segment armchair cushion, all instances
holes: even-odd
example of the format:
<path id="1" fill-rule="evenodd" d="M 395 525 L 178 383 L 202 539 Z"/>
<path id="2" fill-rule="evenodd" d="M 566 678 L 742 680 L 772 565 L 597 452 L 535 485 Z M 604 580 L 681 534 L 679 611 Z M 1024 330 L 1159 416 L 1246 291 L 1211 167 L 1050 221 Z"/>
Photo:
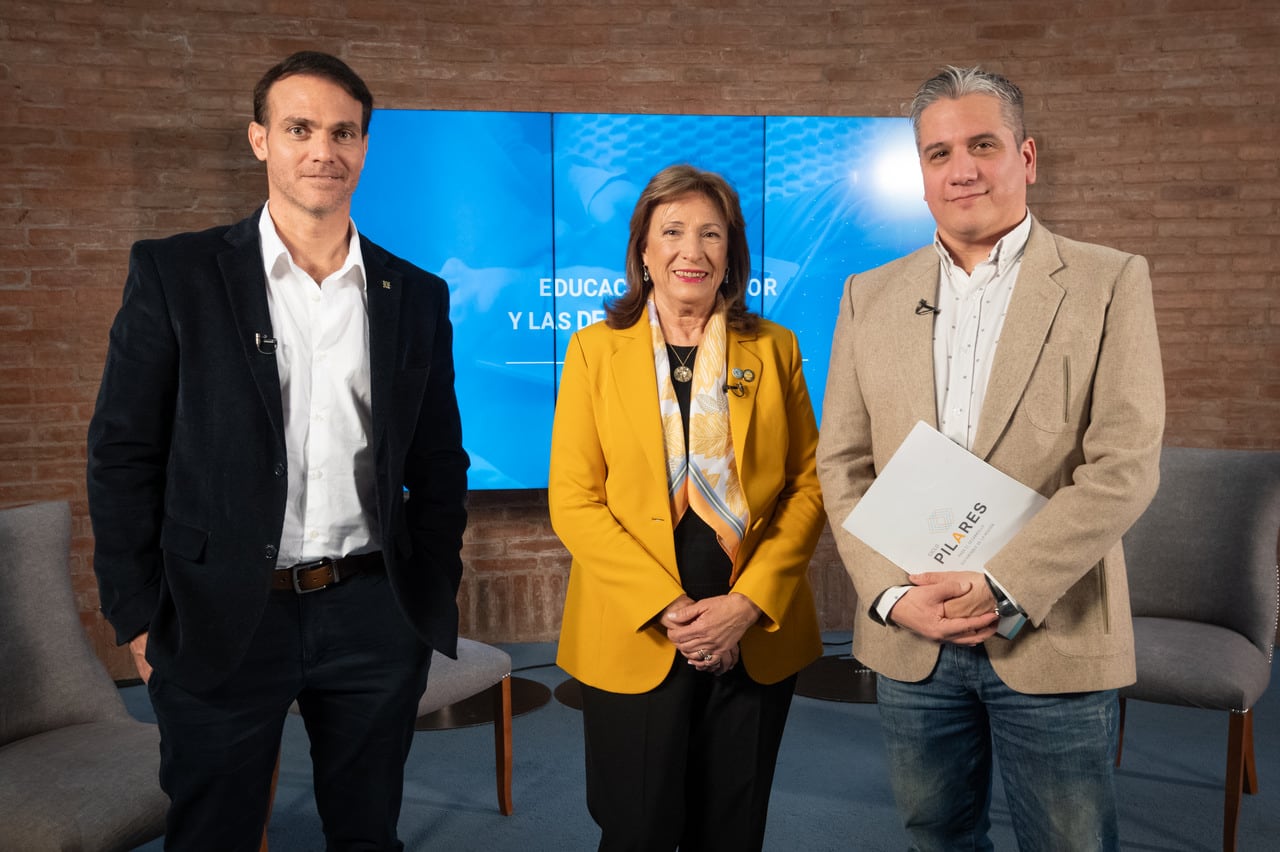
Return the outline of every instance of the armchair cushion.
<path id="1" fill-rule="evenodd" d="M 426 690 L 419 703 L 417 715 L 422 716 L 448 705 L 464 700 L 496 684 L 511 674 L 511 658 L 505 651 L 484 643 L 459 637 L 456 660 L 439 653 L 433 654 Z"/>
<path id="2" fill-rule="evenodd" d="M 154 838 L 162 829 L 168 801 L 158 787 L 159 738 L 156 726 L 128 719 L 80 724 L 42 733 L 0 747 L 0 810 L 6 847 L 28 851 L 72 849 L 93 852 L 131 849 Z"/>
<path id="3" fill-rule="evenodd" d="M 1268 686 L 1272 662 L 1244 636 L 1232 630 L 1209 624 L 1167 618 L 1135 617 L 1134 624 L 1139 681 L 1120 692 L 1125 697 L 1160 703 L 1209 709 L 1243 711 L 1252 707 Z"/>

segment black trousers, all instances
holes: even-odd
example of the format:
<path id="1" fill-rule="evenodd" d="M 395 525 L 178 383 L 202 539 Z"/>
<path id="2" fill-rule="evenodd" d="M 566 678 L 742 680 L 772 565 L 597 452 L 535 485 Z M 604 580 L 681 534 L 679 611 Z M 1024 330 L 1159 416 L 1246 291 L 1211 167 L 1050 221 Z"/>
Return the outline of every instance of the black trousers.
<path id="1" fill-rule="evenodd" d="M 752 682 L 741 664 L 722 676 L 698 672 L 678 655 L 667 678 L 651 692 L 634 695 L 612 693 L 582 685 L 588 810 L 602 830 L 600 851 L 668 852 L 677 848 L 686 852 L 744 852 L 762 849 L 769 800 L 778 751 L 795 686 L 795 675 L 771 686 Z"/>
<path id="2" fill-rule="evenodd" d="M 404 764 L 411 744 L 417 703 L 425 688 L 431 653 L 401 613 L 385 575 L 357 574 L 334 586 L 306 595 L 274 591 L 244 661 L 228 681 L 210 693 L 194 694 L 156 672 L 147 683 L 161 732 L 161 786 L 169 796 L 165 849 L 217 852 L 253 852 L 259 848 L 267 810 L 270 783 L 287 711 L 296 698 L 310 739 L 316 802 L 329 850 L 400 850 L 396 832 L 402 796 Z"/>

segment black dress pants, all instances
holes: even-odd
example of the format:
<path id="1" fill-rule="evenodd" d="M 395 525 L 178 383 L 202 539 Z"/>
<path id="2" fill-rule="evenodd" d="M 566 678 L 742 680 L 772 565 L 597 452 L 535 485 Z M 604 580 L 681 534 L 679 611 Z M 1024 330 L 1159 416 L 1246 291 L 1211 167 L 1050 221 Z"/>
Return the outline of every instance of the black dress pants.
<path id="1" fill-rule="evenodd" d="M 147 683 L 161 733 L 161 786 L 170 797 L 165 843 L 167 851 L 253 852 L 259 848 L 267 810 L 270 781 L 288 708 L 296 698 L 310 739 L 316 801 L 328 850 L 402 850 L 396 831 L 402 796 L 404 765 L 412 739 L 417 703 L 425 688 L 431 653 L 401 614 L 385 574 L 356 574 L 337 585 L 313 593 L 273 592 L 244 661 L 228 680 L 210 693 L 193 694 L 156 671 Z"/>
<path id="2" fill-rule="evenodd" d="M 762 849 L 769 799 L 778 750 L 797 679 L 794 675 L 775 685 L 762 685 L 750 680 L 741 664 L 722 676 L 698 672 L 678 654 L 667 678 L 652 691 L 635 695 L 612 693 L 582 685 L 588 810 L 602 830 L 600 851 L 668 852 L 677 848 L 686 852 L 745 852 Z"/>

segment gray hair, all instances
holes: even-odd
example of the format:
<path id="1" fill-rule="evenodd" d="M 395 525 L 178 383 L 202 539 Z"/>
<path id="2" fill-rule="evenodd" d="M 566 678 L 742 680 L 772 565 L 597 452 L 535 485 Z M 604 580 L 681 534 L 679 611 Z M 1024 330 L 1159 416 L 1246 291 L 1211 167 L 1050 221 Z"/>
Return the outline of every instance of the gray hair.
<path id="1" fill-rule="evenodd" d="M 1007 78 L 993 72 L 986 71 L 977 66 L 966 68 L 946 66 L 937 74 L 923 83 L 917 91 L 910 105 L 910 116 L 917 145 L 920 141 L 920 120 L 925 109 L 943 98 L 956 99 L 973 94 L 980 94 L 995 97 L 1000 103 L 1001 114 L 1007 127 L 1011 130 L 1017 144 L 1021 145 L 1026 138 L 1022 91 Z"/>

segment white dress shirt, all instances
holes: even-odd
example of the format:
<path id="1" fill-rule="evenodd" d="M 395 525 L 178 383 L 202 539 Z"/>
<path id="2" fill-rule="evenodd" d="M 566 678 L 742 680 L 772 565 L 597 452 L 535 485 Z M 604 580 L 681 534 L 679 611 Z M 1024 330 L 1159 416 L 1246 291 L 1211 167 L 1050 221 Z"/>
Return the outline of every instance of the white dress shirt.
<path id="1" fill-rule="evenodd" d="M 346 263 L 319 284 L 296 264 L 276 231 L 268 209 L 264 209 L 259 224 L 269 310 L 276 344 L 275 355 L 281 387 L 288 470 L 287 501 L 277 564 L 278 568 L 326 557 L 340 557 L 379 549 L 378 533 L 369 520 L 376 517 L 374 467 L 369 438 L 371 434 L 371 389 L 369 359 L 366 278 L 358 234 L 352 222 Z"/>
<path id="2" fill-rule="evenodd" d="M 1031 218 L 1028 212 L 1020 224 L 998 241 L 985 260 L 977 264 L 970 275 L 957 265 L 935 232 L 934 246 L 939 256 L 939 277 L 933 335 L 933 353 L 938 429 L 956 443 L 971 451 L 993 362 L 1031 228 Z M 875 611 L 886 623 L 893 607 L 911 586 L 897 586 L 886 590 L 875 602 Z M 996 585 L 1007 594 L 1007 590 L 996 581 Z"/>
<path id="3" fill-rule="evenodd" d="M 941 431 L 959 445 L 971 450 L 981 412 L 991 368 L 1031 227 L 1031 220 L 1028 214 L 1017 227 L 999 240 L 985 260 L 977 264 L 971 275 L 955 264 L 949 252 L 935 235 L 934 246 L 941 260 L 933 339 L 935 386 L 938 424 Z"/>

